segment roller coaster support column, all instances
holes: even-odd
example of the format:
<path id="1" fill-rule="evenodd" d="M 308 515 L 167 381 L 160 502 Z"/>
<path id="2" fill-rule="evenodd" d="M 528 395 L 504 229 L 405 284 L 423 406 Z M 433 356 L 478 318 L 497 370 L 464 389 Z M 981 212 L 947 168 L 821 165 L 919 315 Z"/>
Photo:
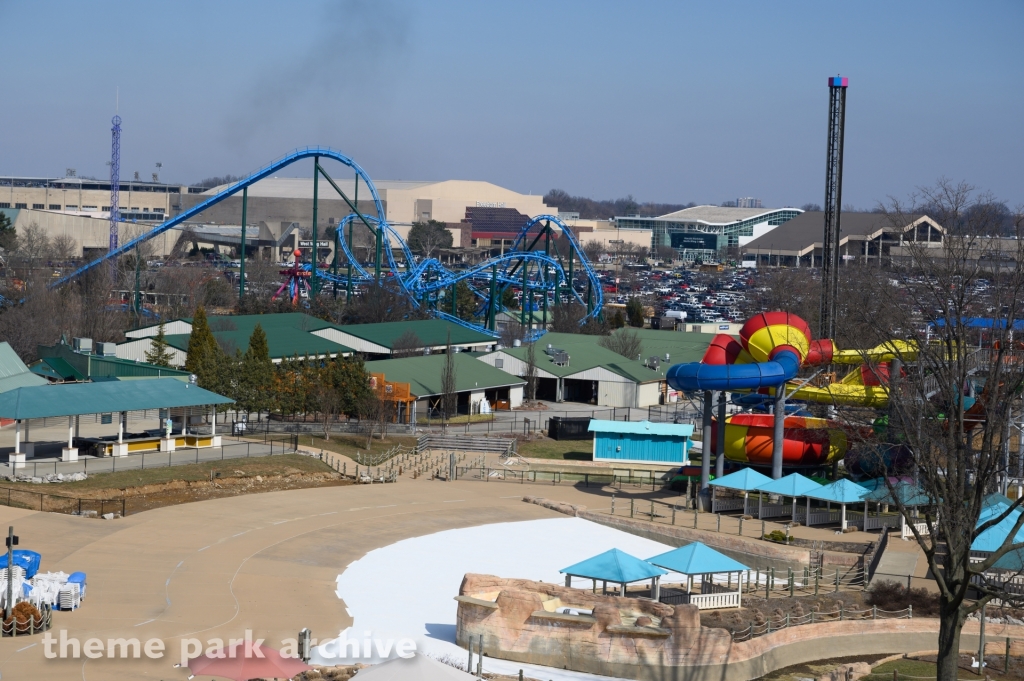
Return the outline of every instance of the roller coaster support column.
<path id="1" fill-rule="evenodd" d="M 592 282 L 588 281 L 587 298 L 587 311 L 589 315 L 593 311 L 592 294 Z"/>
<path id="2" fill-rule="evenodd" d="M 352 292 L 352 275 L 353 265 L 351 259 L 349 259 L 348 266 L 346 303 L 351 302 Z M 349 222 L 348 244 L 350 251 L 353 250 L 353 231 L 354 219 Z M 355 173 L 355 182 L 354 203 L 358 211 L 358 197 L 359 177 L 358 173 Z"/>
<path id="3" fill-rule="evenodd" d="M 239 299 L 240 301 L 244 298 L 245 282 L 246 241 L 247 205 L 247 197 L 248 187 L 243 187 L 242 208 L 241 242 L 240 251 L 240 264 L 239 287 Z"/>
<path id="4" fill-rule="evenodd" d="M 492 277 L 490 285 L 490 293 L 488 303 L 487 329 L 491 331 L 495 331 L 495 317 L 496 303 L 495 299 L 496 293 L 497 269 L 497 265 L 492 265 Z"/>
<path id="5" fill-rule="evenodd" d="M 718 422 L 715 453 L 716 451 L 716 478 L 720 478 L 724 476 L 725 451 L 725 434 L 726 412 L 727 394 L 724 390 L 718 393 L 718 407 L 717 422 Z"/>
<path id="6" fill-rule="evenodd" d="M 135 316 L 136 329 L 141 325 L 141 311 L 142 309 L 140 295 L 140 252 L 138 243 L 135 248 L 135 254 L 136 264 L 135 271 L 135 288 L 133 300 L 133 309 Z"/>
<path id="7" fill-rule="evenodd" d="M 313 205 L 312 216 L 312 239 L 310 292 L 311 298 L 316 298 L 319 290 L 318 273 L 318 251 L 317 247 L 318 231 L 318 180 L 320 175 L 319 156 L 314 156 L 314 163 Z"/>
<path id="8" fill-rule="evenodd" d="M 568 300 L 569 304 L 572 304 L 575 293 L 574 284 L 573 265 L 574 261 L 574 249 L 570 247 L 569 249 L 568 283 L 569 289 Z"/>
<path id="9" fill-rule="evenodd" d="M 522 263 L 523 273 L 523 278 L 521 298 L 521 324 L 524 334 L 526 330 L 528 298 L 528 267 L 527 263 L 524 259 Z"/>
<path id="10" fill-rule="evenodd" d="M 709 488 L 710 468 L 710 464 L 714 449 L 712 442 L 712 426 L 713 404 L 714 395 L 713 391 L 705 390 L 703 394 L 703 407 L 701 471 L 701 476 L 700 489 L 702 493 Z"/>
<path id="11" fill-rule="evenodd" d="M 543 298 L 543 329 L 546 330 L 548 321 L 548 295 L 547 286 L 545 285 L 542 292 Z M 547 222 L 544 229 L 545 237 L 545 256 L 550 256 L 550 239 L 551 231 L 549 222 Z M 542 280 L 546 285 L 548 274 L 548 267 L 545 263 L 542 267 L 543 276 Z M 556 295 L 557 293 L 557 285 L 556 287 Z"/>
<path id="12" fill-rule="evenodd" d="M 776 387 L 775 391 L 774 408 L 772 460 L 772 479 L 778 479 L 782 477 L 782 472 L 784 437 L 785 405 L 785 384 Z"/>
<path id="13" fill-rule="evenodd" d="M 451 314 L 454 316 L 458 316 L 457 305 L 457 282 L 451 286 Z"/>

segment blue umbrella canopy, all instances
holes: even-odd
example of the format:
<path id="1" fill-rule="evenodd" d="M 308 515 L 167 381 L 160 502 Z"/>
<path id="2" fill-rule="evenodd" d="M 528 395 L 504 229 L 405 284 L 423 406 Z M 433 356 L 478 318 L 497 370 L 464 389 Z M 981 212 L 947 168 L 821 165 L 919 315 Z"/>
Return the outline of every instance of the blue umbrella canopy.
<path id="1" fill-rule="evenodd" d="M 664 575 L 666 571 L 618 549 L 612 549 L 559 571 L 563 574 L 623 584 L 634 582 Z"/>
<path id="2" fill-rule="evenodd" d="M 750 570 L 746 566 L 700 542 L 695 542 L 648 559 L 649 563 L 677 573 L 688 575 L 734 572 Z"/>

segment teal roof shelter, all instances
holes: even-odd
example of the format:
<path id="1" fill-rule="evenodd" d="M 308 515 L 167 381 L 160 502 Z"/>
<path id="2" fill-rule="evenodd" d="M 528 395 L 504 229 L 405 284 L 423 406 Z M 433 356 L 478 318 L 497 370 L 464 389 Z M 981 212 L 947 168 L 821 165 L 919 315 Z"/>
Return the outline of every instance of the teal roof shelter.
<path id="1" fill-rule="evenodd" d="M 694 542 L 687 545 L 648 559 L 647 562 L 670 571 L 687 575 L 710 574 L 746 571 L 750 568 L 700 542 Z"/>
<path id="2" fill-rule="evenodd" d="M 740 507 L 738 499 L 718 499 L 715 493 L 715 488 L 722 488 L 743 491 L 742 509 L 745 516 L 748 512 L 748 504 L 749 492 L 755 490 L 761 485 L 769 483 L 773 480 L 751 468 L 745 468 L 739 471 L 724 476 L 709 483 L 712 488 L 712 512 L 718 512 L 724 510 L 734 510 Z"/>
<path id="3" fill-rule="evenodd" d="M 659 579 L 666 571 L 618 549 L 612 549 L 559 571 L 566 575 L 565 583 L 566 587 L 571 587 L 571 577 L 580 577 L 593 580 L 596 586 L 597 581 L 603 582 L 604 593 L 608 582 L 620 584 L 620 596 L 625 596 L 627 584 L 648 579 L 652 579 L 652 593 L 657 601 Z"/>
<path id="4" fill-rule="evenodd" d="M 797 473 L 793 473 L 786 476 L 758 486 L 756 490 L 762 494 L 759 495 L 758 514 L 759 518 L 771 517 L 785 514 L 783 505 L 773 504 L 765 507 L 763 503 L 764 494 L 778 495 L 792 498 L 792 509 L 791 513 L 794 520 L 797 520 L 797 498 L 805 496 L 810 492 L 818 489 L 822 486 L 808 478 Z"/>
<path id="5" fill-rule="evenodd" d="M 61 452 L 64 461 L 77 461 L 78 451 L 74 444 L 77 416 L 89 414 L 108 414 L 119 413 L 117 444 L 114 451 L 115 457 L 128 454 L 128 445 L 122 441 L 128 412 L 187 407 L 206 407 L 234 402 L 231 399 L 174 378 L 157 378 L 126 381 L 115 380 L 85 383 L 65 383 L 17 388 L 5 393 L 0 393 L 0 418 L 15 419 L 15 450 L 8 458 L 8 464 L 16 468 L 24 466 L 25 456 L 34 456 L 34 443 L 27 441 L 23 452 L 21 443 L 22 422 L 30 419 L 68 417 L 68 446 Z M 215 433 L 216 423 L 214 415 L 212 446 L 219 446 L 219 440 Z M 26 440 L 28 436 L 28 427 L 26 423 Z"/>
<path id="6" fill-rule="evenodd" d="M 841 510 L 839 520 L 842 531 L 847 528 L 846 509 L 847 505 L 861 502 L 870 492 L 864 487 L 844 478 L 843 478 L 834 482 L 807 493 L 807 504 L 804 522 L 807 526 L 835 521 L 834 515 L 830 507 L 832 503 L 838 504 Z M 828 505 L 825 511 L 811 512 L 810 503 L 812 499 L 826 502 Z"/>
<path id="7" fill-rule="evenodd" d="M 741 607 L 742 591 L 741 573 L 751 568 L 699 542 L 695 542 L 648 559 L 649 563 L 687 577 L 687 590 L 682 594 L 673 594 L 668 600 L 690 603 L 701 609 L 714 609 L 728 607 Z M 726 588 L 712 581 L 715 574 L 728 574 Z M 700 576 L 700 594 L 693 593 L 693 576 Z M 736 591 L 732 590 L 732 573 L 736 573 Z"/>
<path id="8" fill-rule="evenodd" d="M 129 381 L 109 381 L 90 383 L 58 384 L 26 387 L 19 388 L 0 394 L 0 417 L 19 420 L 88 414 L 180 407 L 188 407 L 232 403 L 231 399 L 173 378 L 160 378 Z"/>

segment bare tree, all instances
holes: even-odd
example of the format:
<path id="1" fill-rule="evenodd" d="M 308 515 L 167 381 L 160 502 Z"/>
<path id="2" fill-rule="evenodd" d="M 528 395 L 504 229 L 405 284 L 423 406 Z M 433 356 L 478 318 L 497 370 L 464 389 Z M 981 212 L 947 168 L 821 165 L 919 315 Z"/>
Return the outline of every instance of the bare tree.
<path id="1" fill-rule="evenodd" d="M 600 258 L 606 251 L 605 244 L 600 241 L 595 240 L 591 240 L 582 245 L 582 249 L 584 254 L 590 262 L 594 263 L 598 262 Z"/>
<path id="2" fill-rule="evenodd" d="M 378 433 L 381 440 L 385 439 L 390 423 L 394 420 L 396 409 L 396 403 L 388 397 L 382 384 L 371 388 L 360 404 L 360 417 L 365 425 L 365 431 L 367 435 L 366 449 L 370 451 L 374 433 Z"/>
<path id="3" fill-rule="evenodd" d="M 340 397 L 337 391 L 332 385 L 321 383 L 316 388 L 314 392 L 314 398 L 319 416 L 319 422 L 321 426 L 325 441 L 329 441 L 331 424 L 336 421 L 340 410 L 341 402 Z"/>
<path id="4" fill-rule="evenodd" d="M 639 357 L 642 351 L 642 343 L 638 332 L 626 328 L 622 328 L 609 335 L 598 338 L 598 345 L 614 352 L 628 359 L 635 359 Z"/>
<path id="5" fill-rule="evenodd" d="M 847 313 L 858 318 L 862 347 L 884 344 L 890 356 L 864 353 L 865 363 L 881 382 L 888 383 L 888 425 L 881 439 L 864 439 L 858 445 L 877 453 L 873 462 L 890 492 L 886 501 L 898 508 L 924 554 L 939 591 L 938 679 L 956 680 L 961 630 L 966 618 L 996 598 L 1009 606 L 1024 604 L 1021 594 L 1007 591 L 1008 582 L 1024 572 L 1024 542 L 1013 543 L 1024 525 L 1023 498 L 993 508 L 986 497 L 995 492 L 1005 493 L 1011 472 L 1010 433 L 1022 415 L 1019 398 L 1024 385 L 1024 346 L 1013 340 L 1013 327 L 1024 311 L 1024 221 L 1017 214 L 1017 241 L 1002 242 L 991 239 L 993 215 L 983 207 L 992 200 L 967 185 L 941 181 L 907 203 L 892 199 L 885 209 L 893 233 L 900 236 L 891 271 L 878 272 L 874 289 L 875 305 L 864 307 L 851 306 Z M 914 238 L 921 205 L 946 231 L 942 247 Z M 921 490 L 912 500 L 889 476 L 911 471 Z M 980 535 L 997 526 L 994 551 L 972 555 L 972 545 Z M 844 408 L 840 414 L 852 424 L 865 423 L 865 409 Z M 984 331 L 964 322 L 981 316 L 995 319 Z M 964 396 L 964 386 L 983 386 L 973 406 Z M 922 515 L 915 505 L 923 498 L 928 502 Z M 1022 460 L 1018 453 L 1016 470 L 1020 477 Z"/>
<path id="6" fill-rule="evenodd" d="M 524 332 L 524 327 L 517 322 L 509 321 L 500 329 L 499 341 L 506 347 L 513 347 L 515 342 L 523 340 Z"/>
<path id="7" fill-rule="evenodd" d="M 67 234 L 62 234 L 54 237 L 51 243 L 51 254 L 53 259 L 63 262 L 71 260 L 77 257 L 79 251 L 77 242 L 74 238 Z"/>
<path id="8" fill-rule="evenodd" d="M 536 401 L 536 397 L 538 378 L 538 368 L 536 358 L 536 343 L 531 342 L 527 344 L 526 357 L 525 377 L 526 383 L 526 400 L 528 404 L 532 404 Z"/>
<path id="9" fill-rule="evenodd" d="M 449 331 L 446 344 L 445 362 L 442 368 L 441 377 L 441 402 L 443 418 L 442 425 L 443 430 L 447 430 L 447 422 L 458 412 L 457 373 L 454 357 L 453 348 L 451 344 Z"/>
<path id="10" fill-rule="evenodd" d="M 393 341 L 391 358 L 402 358 L 416 355 L 425 345 L 413 330 L 408 329 Z"/>

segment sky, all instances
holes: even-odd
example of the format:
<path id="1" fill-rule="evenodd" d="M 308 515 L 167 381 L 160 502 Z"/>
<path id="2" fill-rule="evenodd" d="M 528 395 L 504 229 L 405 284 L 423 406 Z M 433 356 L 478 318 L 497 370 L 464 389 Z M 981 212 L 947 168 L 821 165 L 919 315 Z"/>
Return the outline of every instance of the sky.
<path id="1" fill-rule="evenodd" d="M 121 177 L 149 177 L 159 161 L 161 181 L 189 183 L 219 174 L 245 175 L 299 146 L 330 146 L 353 158 L 375 179 L 487 181 L 526 193 L 542 194 L 553 188 L 600 199 L 633 195 L 638 201 L 714 203 L 750 196 L 771 207 L 823 202 L 829 76 L 848 76 L 843 203 L 866 209 L 946 178 L 969 183 L 1012 205 L 1024 204 L 1020 159 L 1024 158 L 1024 88 L 1019 87 L 1024 4 L 1021 0 L 974 2 L 813 2 L 518 0 L 514 2 L 371 0 L 179 0 L 173 3 L 77 2 L 0 0 L 3 52 L 0 85 L 0 175 L 63 177 L 66 167 L 99 178 L 109 174 L 111 115 L 122 116 Z M 313 174 L 309 163 L 291 167 L 297 175 Z"/>

